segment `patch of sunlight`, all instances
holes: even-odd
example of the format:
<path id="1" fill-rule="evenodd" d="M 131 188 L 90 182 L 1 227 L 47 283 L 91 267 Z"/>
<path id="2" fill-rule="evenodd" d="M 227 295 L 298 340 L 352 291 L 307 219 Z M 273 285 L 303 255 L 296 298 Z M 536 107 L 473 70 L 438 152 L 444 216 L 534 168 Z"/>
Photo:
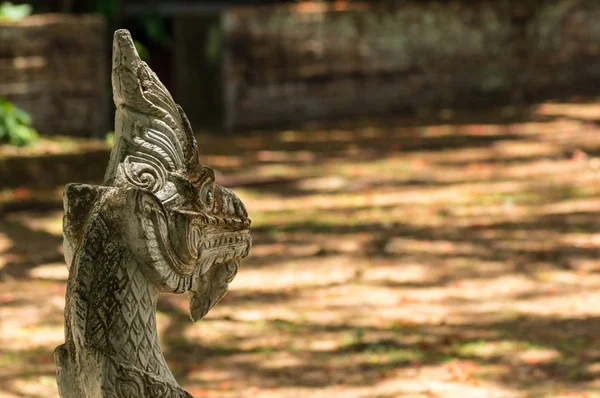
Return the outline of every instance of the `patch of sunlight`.
<path id="1" fill-rule="evenodd" d="M 410 396 L 417 398 L 433 397 L 446 398 L 532 398 L 519 391 L 506 386 L 501 383 L 495 383 L 474 378 L 457 382 L 452 375 L 447 376 L 445 380 L 439 380 L 439 375 L 435 374 L 436 370 L 432 370 L 433 376 L 428 372 L 421 372 L 420 383 L 426 387 L 422 395 Z"/>
<path id="2" fill-rule="evenodd" d="M 205 344 L 225 344 L 224 339 L 230 336 L 246 337 L 252 334 L 256 330 L 254 323 L 229 320 L 227 321 L 220 320 L 218 316 L 214 315 L 212 311 L 204 318 L 209 322 L 204 322 L 190 323 L 183 333 L 184 338 L 190 341 L 201 341 Z M 231 308 L 225 312 L 229 318 L 232 314 Z M 260 330 L 264 333 L 264 327 Z M 218 308 L 220 305 L 214 308 Z"/>
<path id="3" fill-rule="evenodd" d="M 512 297 L 529 292 L 535 292 L 536 288 L 538 287 L 534 281 L 526 275 L 516 274 L 501 274 L 497 276 L 492 273 L 489 278 L 482 278 L 483 274 L 475 275 L 472 278 L 467 276 L 462 279 L 457 280 L 457 284 L 452 286 L 453 292 L 453 296 L 471 300 L 475 303 L 481 302 L 483 299 L 492 298 L 496 298 L 495 302 L 500 303 L 500 298 L 505 297 Z"/>
<path id="4" fill-rule="evenodd" d="M 567 116 L 579 119 L 586 119 L 592 121 L 600 119 L 600 107 L 596 104 L 558 103 L 543 103 L 537 107 L 536 112 L 541 115 L 548 116 Z"/>
<path id="5" fill-rule="evenodd" d="M 63 263 L 53 263 L 49 264 L 43 264 L 32 269 L 28 272 L 30 277 L 36 279 L 42 279 L 62 281 L 67 281 L 69 273 L 67 266 Z"/>
<path id="6" fill-rule="evenodd" d="M 353 309 L 353 312 L 348 311 L 347 316 L 355 325 L 368 326 L 372 325 L 377 320 L 396 320 L 400 319 L 402 323 L 409 324 L 438 325 L 443 322 L 452 321 L 452 316 L 446 307 L 438 303 L 432 304 L 416 302 L 404 302 L 404 297 L 400 295 L 400 300 L 396 300 L 397 306 L 390 305 L 386 307 L 372 307 L 362 310 Z M 317 312 L 312 315 L 316 316 Z"/>
<path id="7" fill-rule="evenodd" d="M 542 160 L 532 161 L 525 163 L 505 164 L 502 169 L 493 169 L 498 178 L 511 179 L 517 179 L 541 177 L 546 176 L 554 181 L 559 181 L 568 178 L 570 182 L 575 178 L 580 178 L 582 170 L 580 166 L 568 160 L 540 159 Z M 573 172 L 579 172 L 575 176 Z"/>
<path id="8" fill-rule="evenodd" d="M 0 233 L 0 253 L 1 253 L 5 251 L 9 248 L 10 248 L 12 244 L 12 240 L 2 233 Z"/>
<path id="9" fill-rule="evenodd" d="M 267 317 L 266 312 L 259 310 L 240 309 L 235 312 L 235 319 L 244 322 L 254 322 L 266 319 Z"/>
<path id="10" fill-rule="evenodd" d="M 59 396 L 55 377 L 48 376 L 30 376 L 26 378 L 13 380 L 12 389 L 18 391 L 24 397 L 35 397 L 54 398 Z"/>
<path id="11" fill-rule="evenodd" d="M 563 214 L 567 214 L 581 212 L 600 212 L 600 200 L 596 197 L 582 199 L 563 201 L 546 205 L 539 209 L 538 213 L 546 215 Z M 588 193 L 582 193 L 585 197 Z"/>
<path id="12" fill-rule="evenodd" d="M 340 176 L 331 175 L 333 176 L 322 177 L 320 178 L 312 178 L 300 180 L 296 185 L 299 189 L 310 191 L 332 191 L 340 190 L 348 184 L 348 180 Z"/>
<path id="13" fill-rule="evenodd" d="M 257 176 L 282 177 L 288 178 L 291 177 L 300 177 L 305 175 L 306 171 L 300 168 L 294 164 L 283 164 L 275 163 L 273 164 L 265 164 L 258 166 L 254 167 L 254 175 Z"/>
<path id="14" fill-rule="evenodd" d="M 7 237 L 3 234 L 0 233 L 0 254 L 3 254 L 3 255 L 0 256 L 0 269 L 1 271 L 10 260 L 9 256 L 5 255 L 2 253 L 8 250 L 11 246 L 12 244 L 12 240 Z"/>
<path id="15" fill-rule="evenodd" d="M 377 285 L 350 287 L 341 286 L 329 289 L 323 293 L 328 306 L 336 306 L 340 308 L 349 307 L 367 307 L 372 306 L 381 309 L 388 307 L 396 308 L 397 302 L 401 300 L 401 292 L 392 283 L 390 287 Z M 360 295 L 356 294 L 362 290 L 363 294 Z M 350 293 L 354 290 L 354 294 Z"/>
<path id="16" fill-rule="evenodd" d="M 588 372 L 596 377 L 600 376 L 600 362 L 593 362 L 586 366 L 586 368 L 587 372 Z"/>
<path id="17" fill-rule="evenodd" d="M 310 342 L 310 349 L 316 351 L 331 351 L 336 350 L 339 346 L 339 342 L 337 339 L 331 338 L 329 339 L 317 339 Z"/>
<path id="18" fill-rule="evenodd" d="M 283 256 L 288 246 L 282 243 L 270 243 L 256 244 L 255 245 L 253 241 L 252 252 L 252 256 L 257 257 L 277 256 L 278 255 Z"/>
<path id="19" fill-rule="evenodd" d="M 398 264 L 388 264 L 390 265 L 378 264 L 375 266 L 370 266 L 367 271 L 363 273 L 362 280 L 369 283 L 394 284 L 401 285 L 399 284 L 416 285 L 425 284 L 434 280 L 434 274 L 430 268 L 422 264 L 416 263 L 402 263 L 401 268 L 402 272 L 398 272 L 399 269 Z"/>
<path id="20" fill-rule="evenodd" d="M 325 170 L 327 174 L 337 174 L 343 177 L 351 178 L 364 177 L 393 177 L 397 178 L 415 171 L 415 164 L 419 165 L 422 163 L 416 163 L 413 161 L 408 161 L 404 158 L 397 156 L 391 156 L 377 160 L 371 160 L 363 162 L 358 162 L 346 161 L 342 163 L 330 163 L 325 165 Z"/>
<path id="21" fill-rule="evenodd" d="M 58 236 L 62 236 L 62 221 L 63 211 L 54 211 L 36 215 L 36 217 L 31 217 L 31 213 L 27 212 L 19 212 L 10 214 L 5 218 L 12 222 L 16 222 L 25 226 L 34 231 L 43 231 Z"/>
<path id="22" fill-rule="evenodd" d="M 24 397 L 20 394 L 17 395 L 11 392 L 5 391 L 7 392 L 0 391 L 0 398 L 22 398 Z"/>
<path id="23" fill-rule="evenodd" d="M 535 348 L 529 348 L 517 354 L 516 357 L 522 362 L 529 365 L 534 365 L 559 361 L 562 356 L 560 352 L 556 349 L 541 347 Z"/>
<path id="24" fill-rule="evenodd" d="M 11 342 L 10 349 L 28 350 L 33 346 L 54 347 L 64 342 L 64 328 L 62 324 L 57 324 L 55 325 L 38 325 L 31 327 L 13 327 L 8 330 L 2 327 L 2 340 Z"/>
<path id="25" fill-rule="evenodd" d="M 557 286 L 564 285 L 569 286 L 588 286 L 593 287 L 598 284 L 600 284 L 600 275 L 596 274 L 590 275 L 586 275 L 584 279 L 580 274 L 564 270 L 550 269 L 542 269 L 535 275 L 541 281 L 553 284 Z"/>
<path id="26" fill-rule="evenodd" d="M 163 312 L 157 311 L 156 314 L 156 325 L 159 336 L 161 336 L 164 331 L 170 326 L 172 317 L 171 314 L 168 314 Z"/>
<path id="27" fill-rule="evenodd" d="M 261 290 L 268 291 L 291 288 L 291 289 L 315 287 L 346 283 L 354 277 L 356 260 L 350 262 L 348 258 L 341 256 L 329 256 L 316 260 L 312 258 L 300 258 L 270 267 L 265 267 L 240 270 L 240 275 L 243 271 L 243 278 L 235 278 L 230 287 L 237 289 Z"/>
<path id="28" fill-rule="evenodd" d="M 517 301 L 513 304 L 513 308 L 524 315 L 531 316 L 551 316 L 555 319 L 567 319 L 571 317 L 591 317 L 600 315 L 600 294 L 595 287 L 598 281 L 594 284 L 589 284 L 588 290 L 584 289 L 580 286 L 575 285 L 565 292 L 555 292 L 555 289 L 551 287 L 541 290 L 539 294 L 529 299 Z M 587 276 L 582 278 L 580 275 L 579 279 L 587 279 Z"/>
<path id="29" fill-rule="evenodd" d="M 517 157 L 554 156 L 558 154 L 562 155 L 562 148 L 555 144 L 541 142 L 537 141 L 533 142 L 527 142 L 520 140 L 514 140 L 512 141 L 505 140 L 494 143 L 493 147 L 495 154 L 502 157 L 511 158 Z"/>

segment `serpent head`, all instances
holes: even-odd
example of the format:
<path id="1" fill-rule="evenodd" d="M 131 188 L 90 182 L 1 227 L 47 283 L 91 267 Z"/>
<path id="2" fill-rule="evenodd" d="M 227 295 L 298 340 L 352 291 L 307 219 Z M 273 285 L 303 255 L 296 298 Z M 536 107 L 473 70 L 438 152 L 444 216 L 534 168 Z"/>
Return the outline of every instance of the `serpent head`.
<path id="1" fill-rule="evenodd" d="M 195 320 L 200 318 L 223 297 L 238 268 L 240 259 L 248 255 L 251 244 L 249 229 L 250 220 L 242 202 L 232 191 L 215 183 L 214 169 L 200 163 L 197 144 L 188 119 L 155 74 L 139 56 L 129 32 L 119 29 L 114 36 L 112 75 L 113 94 L 116 107 L 115 141 L 103 185 L 131 189 L 139 226 L 129 231 L 130 239 L 135 240 L 141 235 L 143 248 L 134 250 L 138 255 L 150 280 L 162 291 L 180 292 L 189 291 L 191 316 Z"/>

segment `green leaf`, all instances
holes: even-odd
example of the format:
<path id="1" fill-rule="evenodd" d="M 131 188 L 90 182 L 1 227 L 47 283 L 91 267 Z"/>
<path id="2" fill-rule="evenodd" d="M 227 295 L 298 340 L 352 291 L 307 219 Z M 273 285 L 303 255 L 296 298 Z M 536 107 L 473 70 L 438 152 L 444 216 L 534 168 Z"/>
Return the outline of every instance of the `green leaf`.
<path id="1" fill-rule="evenodd" d="M 145 46 L 140 42 L 136 40 L 134 40 L 134 44 L 137 52 L 141 59 L 146 62 L 149 62 L 150 57 L 149 52 L 146 46 Z"/>
<path id="2" fill-rule="evenodd" d="M 171 43 L 171 39 L 165 21 L 158 13 L 152 13 L 145 16 L 142 21 L 146 35 L 149 39 L 151 41 L 165 47 L 169 46 Z"/>
<path id="3" fill-rule="evenodd" d="M 10 102 L 5 100 L 1 100 L 0 103 L 0 111 L 1 109 L 4 114 L 9 114 L 13 111 L 14 107 L 14 105 Z"/>
<path id="4" fill-rule="evenodd" d="M 9 2 L 4 2 L 0 4 L 0 20 L 17 21 L 27 16 L 31 15 L 32 11 L 32 6 L 28 4 L 24 4 L 16 5 Z"/>
<path id="5" fill-rule="evenodd" d="M 17 107 L 12 103 L 3 98 L 0 98 L 0 143 L 8 143 L 12 145 L 22 146 L 30 143 L 38 138 L 38 132 L 31 126 L 32 120 L 31 116 L 24 110 Z"/>
<path id="6" fill-rule="evenodd" d="M 19 142 L 15 145 L 17 145 L 21 146 L 26 145 L 31 142 L 38 138 L 38 134 L 37 133 L 33 128 L 26 126 L 20 125 L 17 130 L 17 138 Z"/>
<path id="7" fill-rule="evenodd" d="M 20 123 L 25 125 L 29 125 L 32 123 L 32 119 L 29 113 L 22 109 L 18 108 L 14 108 L 13 112 L 15 117 Z"/>
<path id="8" fill-rule="evenodd" d="M 9 135 L 11 135 L 10 133 L 18 128 L 19 124 L 18 120 L 15 117 L 13 113 L 11 113 L 5 116 L 4 120 L 5 124 L 9 132 Z"/>

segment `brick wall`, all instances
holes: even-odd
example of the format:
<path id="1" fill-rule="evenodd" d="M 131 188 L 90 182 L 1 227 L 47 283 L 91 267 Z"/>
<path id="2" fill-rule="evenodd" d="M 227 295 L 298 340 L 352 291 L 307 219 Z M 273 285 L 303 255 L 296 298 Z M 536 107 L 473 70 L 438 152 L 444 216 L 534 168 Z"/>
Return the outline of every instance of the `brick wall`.
<path id="1" fill-rule="evenodd" d="M 477 107 L 508 103 L 520 104 L 539 99 L 570 94 L 598 94 L 600 90 L 600 0 L 483 0 L 476 2 L 464 0 L 449 2 L 403 2 L 393 5 L 348 5 L 342 2 L 331 5 L 304 2 L 294 6 L 257 7 L 229 10 L 222 16 L 223 40 L 223 89 L 224 125 L 229 128 L 262 126 L 313 119 L 414 111 L 424 108 Z"/>
<path id="2" fill-rule="evenodd" d="M 33 116 L 35 126 L 41 134 L 59 134 L 92 137 L 103 137 L 109 129 L 108 110 L 109 75 L 110 65 L 107 56 L 106 32 L 103 20 L 95 16 L 84 15 L 80 16 L 52 14 L 30 16 L 16 23 L 0 22 L 0 95 L 25 109 Z"/>

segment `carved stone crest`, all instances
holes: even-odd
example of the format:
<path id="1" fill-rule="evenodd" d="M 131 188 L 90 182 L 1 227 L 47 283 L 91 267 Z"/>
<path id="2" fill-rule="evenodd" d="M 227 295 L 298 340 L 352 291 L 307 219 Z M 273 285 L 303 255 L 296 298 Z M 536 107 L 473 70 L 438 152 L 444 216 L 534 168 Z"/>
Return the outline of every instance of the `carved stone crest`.
<path id="1" fill-rule="evenodd" d="M 65 258 L 69 269 L 65 313 L 65 343 L 55 350 L 59 391 L 62 398 L 85 398 L 190 397 L 176 382 L 160 349 L 156 326 L 156 302 L 160 292 L 189 293 L 191 318 L 195 321 L 203 317 L 225 294 L 238 269 L 240 259 L 248 255 L 251 244 L 249 229 L 250 220 L 243 204 L 230 190 L 216 184 L 213 169 L 199 163 L 197 143 L 185 114 L 149 67 L 139 58 L 129 31 L 115 31 L 113 47 L 112 82 L 116 109 L 115 140 L 103 185 L 68 184 L 65 189 L 63 230 Z"/>

